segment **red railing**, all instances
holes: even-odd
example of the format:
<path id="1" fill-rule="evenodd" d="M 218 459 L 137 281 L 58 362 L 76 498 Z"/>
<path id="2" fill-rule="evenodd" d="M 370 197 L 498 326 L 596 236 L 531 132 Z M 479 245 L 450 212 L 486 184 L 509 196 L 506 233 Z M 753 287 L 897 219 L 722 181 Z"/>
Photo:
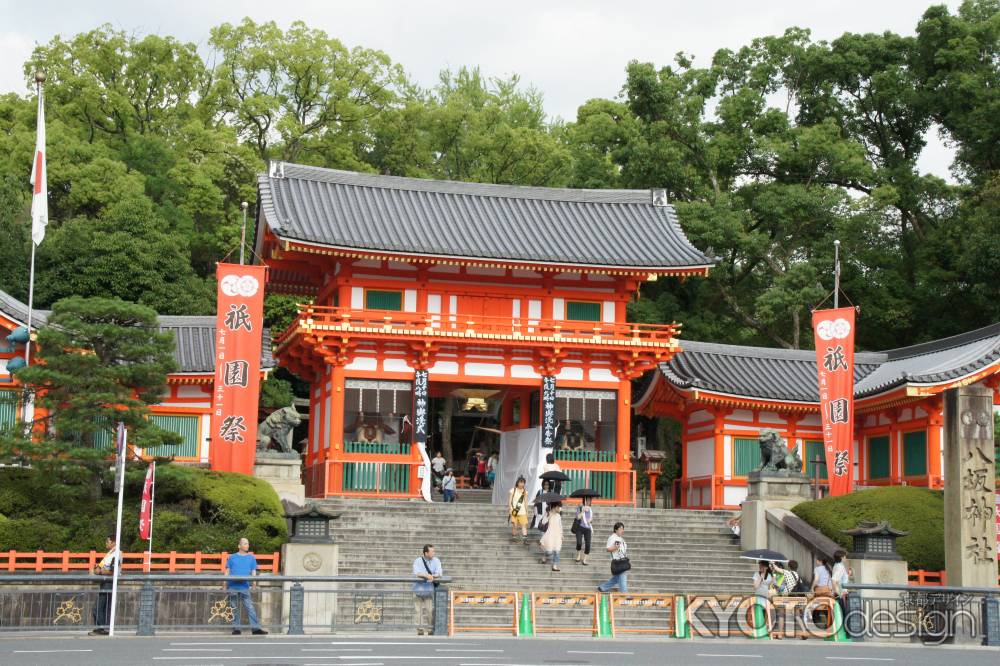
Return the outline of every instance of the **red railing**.
<path id="1" fill-rule="evenodd" d="M 166 553 L 122 553 L 122 569 L 126 571 L 160 572 L 175 573 L 179 572 L 210 573 L 223 572 L 230 552 L 206 553 L 199 551 L 192 553 L 180 553 L 173 551 Z M 43 551 L 23 552 L 10 550 L 0 552 L 0 571 L 13 572 L 23 571 L 50 572 L 91 571 L 103 558 L 105 553 L 96 551 L 82 552 L 47 552 Z M 255 554 L 260 572 L 280 573 L 280 552 L 267 554 Z"/>
<path id="2" fill-rule="evenodd" d="M 679 508 L 700 509 L 731 509 L 738 508 L 738 504 L 727 504 L 725 500 L 725 488 L 730 487 L 747 487 L 747 481 L 746 477 L 728 478 L 722 475 L 706 475 L 673 480 L 673 487 L 674 498 Z M 710 489 L 708 501 L 705 500 L 705 489 Z M 697 499 L 692 498 L 693 493 Z"/>
<path id="3" fill-rule="evenodd" d="M 276 339 L 279 346 L 300 329 L 340 331 L 359 331 L 363 333 L 452 337 L 472 337 L 498 339 L 518 339 L 557 338 L 595 344 L 640 344 L 660 347 L 669 346 L 680 330 L 680 324 L 665 324 L 614 323 L 547 319 L 524 317 L 505 317 L 457 314 L 419 313 L 373 310 L 359 310 L 343 307 L 299 305 L 299 318 Z"/>
<path id="4" fill-rule="evenodd" d="M 913 585 L 942 586 L 947 585 L 947 574 L 945 570 L 938 571 L 910 570 L 908 573 L 908 584 Z M 1000 585 L 1000 574 L 998 574 L 998 585 Z"/>

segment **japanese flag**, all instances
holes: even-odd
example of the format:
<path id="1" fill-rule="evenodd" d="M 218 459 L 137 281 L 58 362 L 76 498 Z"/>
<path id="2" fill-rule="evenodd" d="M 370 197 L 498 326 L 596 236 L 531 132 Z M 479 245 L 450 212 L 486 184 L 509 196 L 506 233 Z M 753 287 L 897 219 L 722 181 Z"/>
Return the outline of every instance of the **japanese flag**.
<path id="1" fill-rule="evenodd" d="M 37 247 L 44 238 L 48 217 L 46 159 L 45 150 L 45 134 L 44 105 L 42 92 L 39 88 L 38 101 L 36 146 L 34 155 L 30 182 L 33 187 L 33 195 L 31 208 L 32 224 L 32 240 Z"/>

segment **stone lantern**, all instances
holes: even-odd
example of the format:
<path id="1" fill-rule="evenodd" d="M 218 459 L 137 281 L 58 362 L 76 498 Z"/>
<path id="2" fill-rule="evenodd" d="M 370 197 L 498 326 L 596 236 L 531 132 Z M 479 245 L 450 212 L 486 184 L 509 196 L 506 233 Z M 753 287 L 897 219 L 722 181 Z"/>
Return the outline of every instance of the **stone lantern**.
<path id="1" fill-rule="evenodd" d="M 339 552 L 331 533 L 331 523 L 341 515 L 312 501 L 307 501 L 303 507 L 286 500 L 282 502 L 289 525 L 290 540 L 282 546 L 282 569 L 285 576 L 337 576 Z M 333 627 L 337 606 L 336 594 L 326 598 L 322 594 L 307 593 L 329 588 L 329 583 L 305 580 L 301 585 L 304 626 Z M 283 615 L 288 618 L 290 594 L 283 596 Z M 285 582 L 285 589 L 292 589 L 292 584 Z"/>
<path id="2" fill-rule="evenodd" d="M 332 520 L 339 518 L 340 514 L 325 508 L 313 502 L 307 502 L 305 506 L 299 507 L 291 503 L 286 504 L 285 512 L 289 525 L 290 543 L 331 544 L 333 540 L 330 530 L 330 525 Z"/>
<path id="3" fill-rule="evenodd" d="M 853 537 L 853 547 L 849 557 L 853 559 L 870 559 L 897 560 L 901 559 L 896 549 L 896 539 L 910 533 L 892 528 L 888 521 L 879 522 L 863 521 L 857 527 L 847 530 L 842 530 L 843 534 Z"/>
<path id="4" fill-rule="evenodd" d="M 666 453 L 661 451 L 645 449 L 641 454 L 641 458 L 645 464 L 646 472 L 649 478 L 650 498 L 650 504 L 651 508 L 655 508 L 656 504 L 656 482 L 658 477 L 662 470 L 663 463 L 666 458 Z"/>

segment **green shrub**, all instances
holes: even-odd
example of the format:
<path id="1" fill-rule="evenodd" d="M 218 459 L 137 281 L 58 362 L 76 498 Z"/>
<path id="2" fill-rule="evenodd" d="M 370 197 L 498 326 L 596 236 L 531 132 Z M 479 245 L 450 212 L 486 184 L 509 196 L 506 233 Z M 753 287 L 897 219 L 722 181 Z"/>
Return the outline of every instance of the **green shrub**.
<path id="1" fill-rule="evenodd" d="M 288 537 L 282 506 L 274 489 L 265 481 L 239 474 L 213 472 L 198 468 L 160 463 L 157 467 L 153 537 L 153 552 L 234 551 L 240 537 L 246 536 L 257 553 L 278 551 Z M 51 475 L 24 468 L 1 468 L 0 473 L 0 514 L 10 519 L 0 521 L 0 550 L 86 551 L 104 549 L 105 535 L 114 532 L 117 502 L 110 473 L 104 479 L 100 496 L 95 499 L 91 488 L 82 485 L 62 483 Z M 145 471 L 145 466 L 136 465 L 126 471 L 121 544 L 125 551 L 144 551 L 149 545 L 138 537 L 138 514 Z"/>
<path id="2" fill-rule="evenodd" d="M 851 548 L 852 539 L 840 531 L 856 527 L 860 521 L 889 521 L 894 528 L 911 532 L 908 536 L 897 539 L 897 547 L 902 557 L 907 560 L 909 569 L 944 570 L 944 519 L 943 492 L 914 487 L 886 487 L 871 489 L 799 504 L 792 509 L 794 513 L 847 550 Z"/>

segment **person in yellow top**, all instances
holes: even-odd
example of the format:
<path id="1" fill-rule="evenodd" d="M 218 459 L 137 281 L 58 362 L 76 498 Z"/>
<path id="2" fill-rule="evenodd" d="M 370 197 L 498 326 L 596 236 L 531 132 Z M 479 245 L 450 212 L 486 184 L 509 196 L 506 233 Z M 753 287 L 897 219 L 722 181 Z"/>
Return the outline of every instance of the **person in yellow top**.
<path id="1" fill-rule="evenodd" d="M 524 477 L 519 477 L 516 482 L 515 487 L 510 490 L 508 499 L 509 517 L 512 531 L 511 540 L 515 543 L 518 539 L 517 529 L 520 528 L 520 538 L 526 546 L 528 542 L 527 535 L 528 513 L 528 501 L 526 487 L 526 481 Z"/>

